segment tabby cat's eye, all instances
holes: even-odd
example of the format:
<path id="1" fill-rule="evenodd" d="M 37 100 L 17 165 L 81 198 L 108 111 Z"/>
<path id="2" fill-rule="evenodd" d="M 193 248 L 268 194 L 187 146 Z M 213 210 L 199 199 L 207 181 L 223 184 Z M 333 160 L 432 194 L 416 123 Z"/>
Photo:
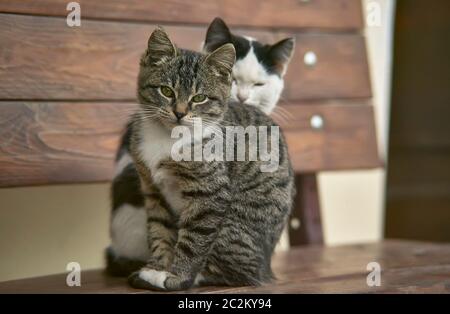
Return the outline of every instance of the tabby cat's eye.
<path id="1" fill-rule="evenodd" d="M 160 89 L 161 92 L 165 97 L 172 98 L 174 97 L 174 93 L 172 89 L 166 86 L 161 86 Z"/>
<path id="2" fill-rule="evenodd" d="M 265 84 L 266 83 L 259 82 L 257 83 L 255 83 L 254 86 L 264 86 Z"/>
<path id="3" fill-rule="evenodd" d="M 192 97 L 192 101 L 196 103 L 200 103 L 205 101 L 207 97 L 205 97 L 207 96 L 202 94 L 198 94 Z"/>

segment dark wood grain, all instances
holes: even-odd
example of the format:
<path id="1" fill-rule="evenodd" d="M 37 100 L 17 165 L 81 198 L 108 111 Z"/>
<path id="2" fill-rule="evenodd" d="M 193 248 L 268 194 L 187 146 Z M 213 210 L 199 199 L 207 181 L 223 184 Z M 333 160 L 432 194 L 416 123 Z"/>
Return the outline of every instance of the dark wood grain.
<path id="1" fill-rule="evenodd" d="M 125 121 L 135 105 L 130 103 L 66 102 L 0 102 L 0 138 L 5 139 L 0 145 L 0 186 L 11 186 L 87 182 L 99 182 L 111 180 L 113 173 L 113 159 L 117 146 L 118 139 Z M 276 113 L 275 117 L 284 129 L 295 171 L 304 173 L 325 170 L 371 168 L 380 166 L 377 152 L 372 107 L 343 104 L 305 104 L 299 103 L 283 107 L 285 119 Z M 315 114 L 323 115 L 326 124 L 322 130 L 313 130 L 310 125 L 310 117 Z"/>
<path id="2" fill-rule="evenodd" d="M 103 181 L 109 180 L 112 176 L 113 159 L 117 148 L 118 138 L 123 128 L 124 124 L 133 105 L 116 103 L 31 103 L 12 102 L 8 103 L 0 103 L 0 137 L 2 141 L 0 145 L 0 186 L 12 186 Z"/>
<path id="3" fill-rule="evenodd" d="M 180 293 L 339 293 L 450 293 L 450 244 L 443 245 L 416 242 L 386 241 L 379 243 L 334 247 L 324 247 L 316 246 L 296 248 L 288 252 L 277 253 L 273 259 L 273 267 L 277 279 L 274 283 L 256 287 L 206 287 L 196 288 Z M 153 293 L 149 291 L 133 289 L 128 286 L 125 279 L 108 277 L 100 270 L 94 270 L 81 272 L 81 287 L 66 287 L 66 274 L 55 275 L 31 279 L 18 280 L 0 283 L 0 293 Z M 366 268 L 369 262 L 378 262 L 381 267 L 381 287 L 369 287 L 366 283 L 366 278 L 369 272 Z"/>
<path id="4" fill-rule="evenodd" d="M 293 246 L 309 244 L 323 244 L 323 230 L 321 220 L 318 181 L 316 174 L 302 174 L 296 176 L 295 181 L 297 192 L 295 199 L 294 205 L 289 223 L 289 240 L 291 245 Z M 300 223 L 296 224 L 295 219 Z"/>
<path id="5" fill-rule="evenodd" d="M 85 100 L 122 100 L 131 101 L 135 99 L 138 62 L 154 25 L 112 22 L 84 21 L 81 27 L 68 28 L 64 18 L 56 18 L 0 14 L 0 40 L 2 47 L 0 54 L 0 99 L 66 100 L 70 99 Z M 297 42 L 295 54 L 286 78 L 285 99 L 367 98 L 371 96 L 366 55 L 363 37 L 357 34 L 350 35 L 344 34 L 326 35 L 296 34 Z M 206 32 L 205 27 L 168 26 L 167 30 L 173 40 L 181 47 L 198 50 Z M 260 31 L 241 31 L 237 32 L 251 35 L 271 42 L 291 34 Z M 318 57 L 318 64 L 314 67 L 304 66 L 303 57 L 306 51 L 314 51 Z"/>
<path id="6" fill-rule="evenodd" d="M 117 0 L 99 1 L 79 0 L 83 19 L 97 19 L 133 21 L 208 24 L 214 17 L 219 16 L 225 19 L 231 25 L 267 27 L 274 28 L 278 27 L 291 28 L 319 28 L 337 30 L 357 29 L 363 27 L 361 0 L 315 0 L 308 3 L 296 0 L 261 1 L 257 0 L 216 0 L 212 1 L 178 0 L 165 1 L 153 0 Z M 0 12 L 56 16 L 65 16 L 69 13 L 66 10 L 67 0 L 24 0 L 16 1 L 0 0 Z"/>

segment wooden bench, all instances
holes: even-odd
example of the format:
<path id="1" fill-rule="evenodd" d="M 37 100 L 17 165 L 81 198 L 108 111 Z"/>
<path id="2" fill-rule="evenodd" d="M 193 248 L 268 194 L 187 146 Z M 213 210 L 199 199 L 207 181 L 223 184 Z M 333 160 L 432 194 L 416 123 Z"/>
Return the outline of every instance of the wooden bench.
<path id="1" fill-rule="evenodd" d="M 139 57 L 155 24 L 162 24 L 176 43 L 183 48 L 199 49 L 209 22 L 216 16 L 224 18 L 236 32 L 251 35 L 268 43 L 287 36 L 295 36 L 297 41 L 295 54 L 286 77 L 286 88 L 280 105 L 284 114 L 277 117 L 286 135 L 295 170 L 298 194 L 289 229 L 291 244 L 323 244 L 323 238 L 316 176 L 319 171 L 377 168 L 381 166 L 377 150 L 369 73 L 363 28 L 362 8 L 360 0 L 268 1 L 215 0 L 196 5 L 194 0 L 162 1 L 126 0 L 114 0 L 98 2 L 81 0 L 81 27 L 66 26 L 66 0 L 32 0 L 10 1 L 0 0 L 0 139 L 0 187 L 8 187 L 96 182 L 108 182 L 113 176 L 113 158 L 121 131 L 129 113 L 135 106 L 135 86 Z M 330 254 L 356 254 L 360 250 L 389 250 L 393 243 L 337 249 L 308 248 L 303 251 L 296 249 L 275 258 L 276 267 L 281 275 L 299 271 L 295 278 L 301 278 L 318 258 Z M 82 291 L 130 291 L 121 280 L 102 277 L 96 271 L 86 274 L 87 282 Z M 23 291 L 28 284 L 36 291 L 59 290 L 58 276 L 36 280 L 1 284 L 1 291 Z M 254 291 L 290 291 L 284 285 Z M 363 274 L 365 265 L 358 265 L 358 273 Z M 307 276 L 312 292 L 314 278 Z"/>
<path id="2" fill-rule="evenodd" d="M 398 241 L 387 241 L 380 243 L 325 248 L 320 246 L 313 246 L 293 249 L 289 252 L 279 253 L 273 258 L 273 266 L 277 279 L 274 283 L 256 287 L 202 287 L 190 289 L 188 293 L 423 293 L 450 292 L 450 244 L 438 244 Z M 66 282 L 66 274 L 55 275 L 0 283 L 0 293 L 152 293 L 152 291 L 134 289 L 129 286 L 124 278 L 117 278 L 106 276 L 102 270 L 94 270 L 81 272 L 81 286 L 67 287 Z M 381 286 L 368 286 L 367 281 L 368 272 L 366 266 L 373 261 L 381 265 Z"/>

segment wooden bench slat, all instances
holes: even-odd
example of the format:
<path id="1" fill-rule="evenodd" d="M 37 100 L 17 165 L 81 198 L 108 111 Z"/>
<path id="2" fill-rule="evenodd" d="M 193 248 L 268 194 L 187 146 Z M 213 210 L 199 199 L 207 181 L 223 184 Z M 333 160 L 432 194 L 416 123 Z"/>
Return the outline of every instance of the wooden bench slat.
<path id="1" fill-rule="evenodd" d="M 308 3 L 296 0 L 261 1 L 257 0 L 220 0 L 212 1 L 180 0 L 163 1 L 155 0 L 116 0 L 100 1 L 78 0 L 81 7 L 82 19 L 92 18 L 99 19 L 152 22 L 157 21 L 162 22 L 183 23 L 208 24 L 215 16 L 221 16 L 231 25 L 259 27 L 315 28 L 334 29 L 338 30 L 357 29 L 363 27 L 361 0 L 315 0 Z M 68 1 L 64 0 L 26 0 L 16 1 L 0 0 L 0 12 L 19 13 L 56 16 L 67 16 L 68 12 L 66 8 Z"/>
<path id="2" fill-rule="evenodd" d="M 133 103 L 65 102 L 0 102 L 0 139 L 0 187 L 11 186 L 90 182 L 99 182 L 111 180 L 113 173 L 113 161 L 119 137 L 130 113 L 137 107 Z M 373 111 L 371 106 L 349 105 L 345 103 L 319 104 L 302 103 L 283 106 L 284 117 L 278 114 L 274 116 L 285 131 L 294 167 L 297 172 L 312 172 L 324 170 L 371 168 L 380 166 L 376 145 Z M 317 131 L 311 128 L 310 120 L 313 115 L 321 115 L 325 122 L 323 130 Z"/>
<path id="3" fill-rule="evenodd" d="M 0 137 L 2 141 L 0 145 L 0 186 L 14 186 L 105 181 L 111 179 L 113 172 L 113 159 L 118 143 L 118 138 L 122 131 L 130 109 L 135 107 L 128 104 L 109 103 L 32 103 L 10 102 L 0 104 Z"/>
<path id="4" fill-rule="evenodd" d="M 289 147 L 290 157 L 294 167 L 298 172 L 314 172 L 328 170 L 363 169 L 380 167 L 381 163 L 378 153 L 373 108 L 372 106 L 340 104 L 334 104 L 321 105 L 291 105 L 282 107 L 289 111 L 288 119 L 278 119 L 284 131 Z M 320 116 L 324 122 L 323 128 L 319 130 L 312 128 L 311 122 L 312 116 Z"/>
<path id="5" fill-rule="evenodd" d="M 329 247 L 314 246 L 297 248 L 275 254 L 273 261 L 273 268 L 278 281 L 259 287 L 204 287 L 189 289 L 189 293 L 375 293 L 437 293 L 450 292 L 450 245 L 390 240 L 377 243 Z M 10 281 L 0 283 L 0 293 L 153 293 L 150 291 L 134 289 L 128 286 L 125 278 L 114 278 L 107 276 L 101 270 L 81 271 L 81 287 L 67 287 L 66 282 L 66 274 L 53 275 L 44 277 Z M 378 287 L 369 287 L 366 282 L 367 265 L 372 262 L 379 263 L 382 269 L 381 277 L 383 283 Z"/>
<path id="6" fill-rule="evenodd" d="M 319 35 L 303 34 L 296 34 L 296 50 L 285 77 L 285 89 L 283 95 L 284 99 L 300 100 L 338 98 L 372 98 L 369 69 L 364 37 L 359 35 L 350 35 L 346 34 L 334 35 L 323 34 Z M 313 52 L 317 58 L 317 62 L 315 66 L 309 66 L 304 63 L 304 56 L 309 52 Z M 293 34 L 284 33 L 276 35 L 278 39 L 285 38 Z"/>
<path id="7" fill-rule="evenodd" d="M 45 100 L 134 100 L 136 91 L 135 87 L 139 60 L 154 25 L 113 22 L 84 21 L 81 27 L 68 27 L 64 18 L 0 14 L 0 41 L 2 45 L 2 51 L 0 55 L 0 99 Z M 371 94 L 364 39 L 360 34 L 337 34 L 331 35 L 305 34 L 297 33 L 296 51 L 286 78 L 284 99 L 369 98 Z M 169 26 L 167 30 L 174 41 L 181 47 L 198 50 L 206 32 L 205 27 Z M 241 32 L 271 42 L 290 34 L 257 31 Z M 303 61 L 304 54 L 309 50 L 314 51 L 318 58 L 318 64 L 314 67 L 307 67 Z"/>

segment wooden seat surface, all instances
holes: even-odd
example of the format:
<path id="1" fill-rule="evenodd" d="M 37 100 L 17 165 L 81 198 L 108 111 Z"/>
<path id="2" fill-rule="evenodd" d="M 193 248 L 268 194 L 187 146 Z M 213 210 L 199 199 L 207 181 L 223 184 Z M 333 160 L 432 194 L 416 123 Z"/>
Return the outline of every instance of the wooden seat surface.
<path id="1" fill-rule="evenodd" d="M 435 244 L 392 240 L 378 243 L 329 247 L 316 246 L 295 248 L 289 251 L 276 254 L 273 261 L 273 267 L 277 280 L 272 283 L 258 287 L 203 287 L 191 289 L 182 293 L 365 293 L 450 293 L 450 244 Z M 109 277 L 101 270 L 88 270 L 81 273 L 81 287 L 66 287 L 66 274 L 61 274 L 21 280 L 17 280 L 0 283 L 0 293 L 153 293 L 150 291 L 133 289 L 127 285 L 126 279 Z M 381 287 L 368 287 L 366 280 L 368 274 L 367 265 L 371 262 L 378 262 L 381 267 Z"/>

